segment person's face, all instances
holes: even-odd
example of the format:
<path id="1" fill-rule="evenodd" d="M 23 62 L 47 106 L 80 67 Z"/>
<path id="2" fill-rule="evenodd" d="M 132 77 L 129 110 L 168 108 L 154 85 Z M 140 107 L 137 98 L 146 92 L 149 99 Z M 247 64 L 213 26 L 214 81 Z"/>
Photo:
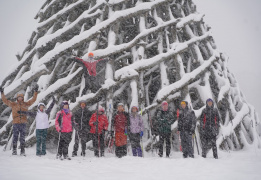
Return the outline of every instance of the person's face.
<path id="1" fill-rule="evenodd" d="M 42 111 L 44 110 L 44 106 L 42 105 L 41 104 L 39 108 L 41 112 Z"/>
<path id="2" fill-rule="evenodd" d="M 123 106 L 118 106 L 117 109 L 119 112 L 123 112 L 124 110 Z"/>
<path id="3" fill-rule="evenodd" d="M 18 97 L 17 101 L 18 99 L 18 102 L 22 102 L 23 98 L 24 97 Z"/>
<path id="4" fill-rule="evenodd" d="M 91 55 L 89 55 L 89 59 L 92 60 L 93 60 L 94 57 Z"/>
<path id="5" fill-rule="evenodd" d="M 103 114 L 103 111 L 99 111 L 98 114 L 101 115 Z"/>
<path id="6" fill-rule="evenodd" d="M 181 106 L 184 110 L 186 108 L 186 104 L 181 104 Z"/>
<path id="7" fill-rule="evenodd" d="M 132 110 L 133 113 L 136 113 L 137 112 L 137 108 L 135 107 L 133 107 Z"/>
<path id="8" fill-rule="evenodd" d="M 64 108 L 65 109 L 69 109 L 69 105 L 64 105 L 63 109 Z"/>
<path id="9" fill-rule="evenodd" d="M 83 110 L 86 106 L 86 104 L 85 103 L 81 103 L 80 105 Z"/>
<path id="10" fill-rule="evenodd" d="M 165 111 L 169 110 L 168 109 L 168 105 L 166 104 L 164 105 L 162 105 L 162 109 Z"/>
<path id="11" fill-rule="evenodd" d="M 213 104 L 212 101 L 208 101 L 207 103 L 210 108 Z"/>

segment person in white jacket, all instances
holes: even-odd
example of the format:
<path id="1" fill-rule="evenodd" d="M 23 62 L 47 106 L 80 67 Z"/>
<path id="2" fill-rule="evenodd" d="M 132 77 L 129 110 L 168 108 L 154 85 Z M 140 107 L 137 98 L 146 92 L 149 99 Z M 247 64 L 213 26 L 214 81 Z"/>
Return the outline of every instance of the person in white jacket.
<path id="1" fill-rule="evenodd" d="M 49 117 L 48 117 L 53 107 L 55 102 L 55 98 L 53 97 L 51 98 L 54 99 L 46 111 L 45 108 L 45 104 L 43 103 L 39 103 L 38 105 L 38 109 L 36 112 L 24 111 L 18 111 L 19 114 L 25 114 L 34 118 L 35 118 L 36 124 L 36 142 L 37 140 L 36 154 L 37 156 L 46 155 L 46 144 L 47 130 L 49 127 Z"/>

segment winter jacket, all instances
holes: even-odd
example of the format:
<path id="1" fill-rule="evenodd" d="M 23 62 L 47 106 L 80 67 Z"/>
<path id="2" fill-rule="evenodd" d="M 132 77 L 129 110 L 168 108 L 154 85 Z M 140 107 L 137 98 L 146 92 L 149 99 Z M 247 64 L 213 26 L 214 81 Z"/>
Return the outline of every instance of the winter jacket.
<path id="1" fill-rule="evenodd" d="M 76 58 L 73 60 L 79 63 L 83 64 L 86 69 L 84 70 L 88 69 L 87 70 L 90 76 L 96 76 L 96 69 L 97 63 L 99 63 L 101 61 L 108 61 L 108 59 L 103 59 L 95 60 L 83 61 L 85 60 L 78 58 Z"/>
<path id="2" fill-rule="evenodd" d="M 81 108 L 75 112 L 73 118 L 74 116 L 74 121 L 76 124 L 77 129 L 78 131 L 82 131 L 89 132 L 91 128 L 89 124 L 90 119 L 92 115 L 92 113 L 86 108 L 83 109 Z"/>
<path id="3" fill-rule="evenodd" d="M 129 118 L 129 114 L 125 112 L 118 112 L 115 114 L 114 115 L 112 119 L 112 130 L 114 127 L 115 131 L 116 132 L 123 133 L 126 131 L 124 130 L 129 130 L 130 122 Z"/>
<path id="4" fill-rule="evenodd" d="M 196 125 L 196 119 L 194 111 L 190 110 L 189 110 L 187 101 L 186 103 L 187 105 L 185 109 L 180 108 L 180 109 L 177 110 L 178 124 L 178 131 L 188 131 L 192 133 L 194 133 Z"/>
<path id="5" fill-rule="evenodd" d="M 27 123 L 27 116 L 24 114 L 19 114 L 18 111 L 28 111 L 28 108 L 36 101 L 38 92 L 34 92 L 33 98 L 26 102 L 22 101 L 21 103 L 17 102 L 14 102 L 7 100 L 3 92 L 1 95 L 2 99 L 2 100 L 6 105 L 12 108 L 13 124 L 16 124 Z"/>
<path id="6" fill-rule="evenodd" d="M 166 111 L 160 110 L 159 112 L 158 110 L 157 117 L 157 121 L 156 123 L 158 128 L 158 132 L 161 134 L 166 134 L 171 133 L 171 126 L 175 121 L 174 117 L 172 112 L 168 110 Z"/>
<path id="7" fill-rule="evenodd" d="M 42 103 L 39 103 L 38 106 L 38 110 L 37 112 L 23 111 L 19 112 L 22 114 L 25 114 L 30 116 L 34 118 L 35 118 L 36 122 L 36 129 L 45 129 L 49 128 L 49 122 L 48 117 L 54 105 L 54 103 L 53 101 L 46 111 L 43 111 L 43 112 L 39 110 L 39 106 L 42 105 L 46 106 Z"/>
<path id="8" fill-rule="evenodd" d="M 141 116 L 137 113 L 136 114 L 130 113 L 130 132 L 133 133 L 141 133 L 139 132 L 144 131 L 144 129 L 143 120 Z"/>
<path id="9" fill-rule="evenodd" d="M 61 132 L 66 132 L 66 133 L 74 131 L 73 130 L 74 123 L 72 119 L 73 119 L 72 113 L 69 111 L 70 112 L 66 114 L 64 110 L 62 110 L 58 112 L 56 116 L 55 127 L 56 125 L 56 130 L 59 132 L 61 129 Z"/>
<path id="10" fill-rule="evenodd" d="M 109 126 L 108 120 L 105 114 L 101 114 L 103 115 L 98 115 L 98 134 L 101 134 L 103 130 L 107 130 L 108 128 L 108 124 Z M 89 122 L 90 127 L 91 125 L 91 129 L 90 133 L 95 134 L 96 132 L 96 128 L 97 126 L 93 124 L 93 123 L 97 121 L 97 113 L 94 113 L 91 117 L 90 121 Z"/>
<path id="11" fill-rule="evenodd" d="M 207 138 L 213 138 L 217 136 L 219 132 L 219 126 L 220 118 L 218 112 L 218 111 L 216 108 L 215 109 L 213 104 L 210 108 L 207 104 L 206 107 L 202 112 L 201 116 L 200 117 L 200 132 L 201 136 L 203 136 Z"/>

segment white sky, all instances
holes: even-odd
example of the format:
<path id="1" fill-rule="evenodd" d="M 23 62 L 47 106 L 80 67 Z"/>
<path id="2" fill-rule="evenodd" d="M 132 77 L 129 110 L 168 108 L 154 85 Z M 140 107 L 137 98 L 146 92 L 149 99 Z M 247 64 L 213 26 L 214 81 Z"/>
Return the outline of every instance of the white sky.
<path id="1" fill-rule="evenodd" d="M 261 0 L 193 0 L 197 7 L 198 11 L 206 15 L 204 19 L 212 28 L 214 38 L 219 49 L 230 57 L 229 63 L 229 67 L 236 77 L 239 83 L 241 89 L 247 98 L 247 101 L 255 106 L 258 112 L 261 112 L 261 83 L 259 78 L 261 78 L 261 58 L 260 54 L 261 48 L 260 44 L 261 40 Z M 31 34 L 37 23 L 34 17 L 44 2 L 46 0 L 0 0 L 0 52 L 1 56 L 0 77 L 0 81 L 1 83 L 6 74 L 10 71 L 11 67 L 17 60 L 15 56 L 17 52 L 22 52 L 27 44 L 27 40 L 30 38 Z"/>

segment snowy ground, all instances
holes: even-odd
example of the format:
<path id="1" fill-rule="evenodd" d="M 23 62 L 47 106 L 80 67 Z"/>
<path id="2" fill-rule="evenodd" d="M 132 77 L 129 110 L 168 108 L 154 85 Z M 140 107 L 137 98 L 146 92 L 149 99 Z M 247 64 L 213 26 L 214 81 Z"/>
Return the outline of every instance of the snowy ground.
<path id="1" fill-rule="evenodd" d="M 93 157 L 93 152 L 88 151 L 87 156 L 85 159 L 79 156 L 72 159 L 71 161 L 67 160 L 62 161 L 55 159 L 55 155 L 51 153 L 44 157 L 35 157 L 35 149 L 26 149 L 27 157 L 15 156 L 11 156 L 11 151 L 3 152 L 3 147 L 0 147 L 0 179 L 5 180 L 20 179 L 18 180 L 28 179 L 26 180 L 32 179 L 39 180 L 46 179 L 50 180 L 55 179 L 70 180 L 75 179 L 79 180 L 84 179 L 110 179 L 115 180 L 120 179 L 124 180 L 133 179 L 168 180 L 172 179 L 179 180 L 179 179 L 186 180 L 206 180 L 246 180 L 256 180 L 261 179 L 261 150 L 253 150 L 233 152 L 232 153 L 224 152 L 219 152 L 220 159 L 216 160 L 212 158 L 212 152 L 210 152 L 208 158 L 204 159 L 197 155 L 194 159 L 183 159 L 180 152 L 173 152 L 171 159 L 154 157 L 150 154 L 145 154 L 146 158 L 136 158 L 129 156 L 119 159 L 108 153 L 105 158 L 97 158 Z"/>

